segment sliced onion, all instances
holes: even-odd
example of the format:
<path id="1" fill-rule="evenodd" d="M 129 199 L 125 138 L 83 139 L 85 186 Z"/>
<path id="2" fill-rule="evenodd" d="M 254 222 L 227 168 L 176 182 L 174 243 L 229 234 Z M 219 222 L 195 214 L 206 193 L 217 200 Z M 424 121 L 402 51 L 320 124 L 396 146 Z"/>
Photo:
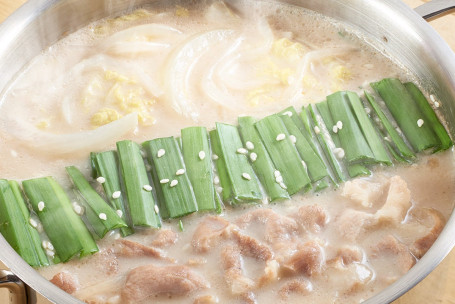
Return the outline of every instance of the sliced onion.
<path id="1" fill-rule="evenodd" d="M 79 132 L 68 134 L 53 134 L 38 130 L 30 124 L 15 121 L 13 126 L 10 129 L 14 136 L 20 139 L 24 145 L 37 150 L 55 155 L 78 154 L 101 150 L 122 138 L 127 134 L 134 131 L 137 127 L 138 123 L 138 117 L 137 113 L 131 113 L 118 120 L 105 125 L 93 130 Z"/>
<path id="2" fill-rule="evenodd" d="M 334 56 L 338 56 L 352 51 L 356 51 L 359 49 L 352 47 L 339 47 L 337 48 L 332 48 L 320 50 L 311 51 L 305 54 L 301 62 L 298 67 L 295 75 L 295 79 L 291 86 L 286 90 L 285 94 L 285 98 L 291 101 L 291 104 L 299 100 L 301 95 L 302 85 L 303 80 L 307 73 L 309 68 L 313 62 L 329 57 Z"/>
<path id="3" fill-rule="evenodd" d="M 105 71 L 108 70 L 112 70 L 120 73 L 132 78 L 140 82 L 146 91 L 153 96 L 158 97 L 164 94 L 164 92 L 159 85 L 138 66 L 130 63 L 125 63 L 121 61 L 105 55 L 97 55 L 82 61 L 74 66 L 70 71 L 70 76 L 66 75 L 66 78 L 73 79 L 83 79 L 82 75 L 88 72 L 95 72 L 99 70 Z"/>
<path id="4" fill-rule="evenodd" d="M 157 37 L 157 39 L 168 39 L 182 34 L 182 32 L 172 27 L 162 24 L 151 23 L 153 24 L 147 24 L 131 27 L 122 31 L 116 33 L 110 36 L 103 41 L 101 45 L 105 49 L 109 49 L 111 45 L 120 42 L 130 42 L 139 41 L 139 37 Z"/>
<path id="5" fill-rule="evenodd" d="M 199 113 L 187 93 L 189 76 L 193 68 L 208 49 L 213 46 L 223 41 L 234 33 L 232 30 L 215 30 L 194 35 L 190 37 L 178 46 L 170 55 L 164 67 L 164 84 L 168 99 L 174 110 L 181 115 L 197 120 Z"/>
<path id="6" fill-rule="evenodd" d="M 143 54 L 147 55 L 148 54 L 157 52 L 170 47 L 171 45 L 167 43 L 149 42 L 117 42 L 110 45 L 109 49 L 106 50 L 106 52 L 113 55 L 122 56 L 134 57 Z"/>

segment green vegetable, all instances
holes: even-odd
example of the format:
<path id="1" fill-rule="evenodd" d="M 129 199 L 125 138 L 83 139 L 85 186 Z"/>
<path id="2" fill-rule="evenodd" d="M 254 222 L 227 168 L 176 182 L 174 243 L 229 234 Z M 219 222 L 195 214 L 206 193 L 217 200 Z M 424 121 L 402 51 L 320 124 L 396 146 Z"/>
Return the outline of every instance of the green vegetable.
<path id="1" fill-rule="evenodd" d="M 256 122 L 256 128 L 273 162 L 283 179 L 282 182 L 278 182 L 283 188 L 287 190 L 290 195 L 294 194 L 303 189 L 307 192 L 311 187 L 311 181 L 306 170 L 306 165 L 302 161 L 298 152 L 292 142 L 289 134 L 283 122 L 278 115 L 271 115 Z M 273 177 L 277 178 L 280 181 L 277 175 Z"/>
<path id="2" fill-rule="evenodd" d="M 342 127 L 337 133 L 341 143 L 341 147 L 344 149 L 346 160 L 349 164 L 361 163 L 363 164 L 372 162 L 375 158 L 358 124 L 350 106 L 349 100 L 354 97 L 355 93 L 349 92 L 338 92 L 327 96 L 327 104 L 331 114 L 334 124 L 342 123 Z M 332 129 L 333 125 L 328 125 L 327 128 Z"/>
<path id="3" fill-rule="evenodd" d="M 382 98 L 405 136 L 415 151 L 420 152 L 432 148 L 436 148 L 440 146 L 440 142 L 438 138 L 434 133 L 429 122 L 424 123 L 425 116 L 421 111 L 419 107 L 405 87 L 397 78 L 387 78 L 370 85 L 378 92 L 378 93 Z M 423 124 L 419 126 L 421 120 Z"/>
<path id="4" fill-rule="evenodd" d="M 97 252 L 98 248 L 89 231 L 80 217 L 73 211 L 71 203 L 67 195 L 61 186 L 51 177 L 44 177 L 23 181 L 23 188 L 35 212 L 38 216 L 59 258 L 62 262 L 66 262 L 78 253 L 83 257 Z"/>
<path id="5" fill-rule="evenodd" d="M 125 237 L 134 233 L 128 211 L 128 203 L 125 196 L 120 195 L 119 197 L 114 199 L 113 196 L 116 191 L 124 191 L 124 188 L 121 184 L 121 178 L 119 170 L 119 166 L 118 157 L 116 151 L 105 151 L 107 152 L 93 153 L 92 162 L 95 169 L 95 178 L 100 178 L 105 180 L 102 184 L 107 199 L 112 207 L 116 210 L 120 210 L 123 215 L 122 219 L 128 224 L 128 227 L 124 227 L 120 228 L 121 235 Z"/>
<path id="6" fill-rule="evenodd" d="M 0 182 L 0 231 L 11 246 L 28 264 L 35 267 L 40 266 L 45 266 L 49 265 L 48 259 L 41 245 L 41 241 L 38 232 L 30 223 L 30 213 L 25 202 L 20 189 L 18 183 L 14 181 L 9 181 L 2 179 Z"/>
<path id="7" fill-rule="evenodd" d="M 216 161 L 218 162 L 222 161 L 225 163 L 226 175 L 230 183 L 232 191 L 234 202 L 253 201 L 257 201 L 263 198 L 257 177 L 248 161 L 247 156 L 239 152 L 238 149 L 242 149 L 243 145 L 237 128 L 228 124 L 216 123 L 216 135 L 220 148 L 219 152 L 222 157 Z"/>
<path id="8" fill-rule="evenodd" d="M 144 142 L 143 146 L 147 153 L 149 161 L 152 164 L 156 171 L 167 209 L 171 218 L 175 218 L 183 216 L 198 210 L 196 200 L 183 160 L 180 149 L 176 140 L 171 136 L 166 138 L 159 138 L 149 141 Z"/>
<path id="9" fill-rule="evenodd" d="M 350 102 L 353 111 L 364 136 L 370 148 L 373 153 L 376 162 L 382 163 L 387 165 L 391 165 L 392 161 L 389 156 L 384 146 L 383 142 L 375 129 L 370 119 L 367 114 L 359 97 L 355 93 L 347 92 L 347 96 Z"/>
<path id="10" fill-rule="evenodd" d="M 273 163 L 254 125 L 255 122 L 253 118 L 249 116 L 238 117 L 239 129 L 243 143 L 243 146 L 248 146 L 247 142 L 250 142 L 252 146 L 248 150 L 250 161 L 253 168 L 271 201 L 286 199 L 290 198 L 287 191 L 280 186 L 276 181 L 274 176 L 275 168 Z"/>
<path id="11" fill-rule="evenodd" d="M 394 128 L 392 124 L 375 100 L 374 97 L 367 92 L 365 93 L 366 98 L 369 103 L 378 117 L 389 137 L 403 158 L 411 159 L 415 157 L 413 152 L 407 145 L 403 139 L 398 133 L 396 129 Z"/>
<path id="12" fill-rule="evenodd" d="M 140 146 L 138 144 L 128 140 L 117 142 L 117 149 L 122 176 L 125 187 L 127 199 L 129 204 L 129 208 L 132 221 L 134 226 L 149 226 L 157 228 L 161 226 L 159 214 L 155 207 L 155 203 L 152 192 L 144 188 L 151 185 L 140 150 Z"/>
<path id="13" fill-rule="evenodd" d="M 424 124 L 427 123 L 429 124 L 439 139 L 440 143 L 441 143 L 437 150 L 445 150 L 451 147 L 453 143 L 450 137 L 444 127 L 439 120 L 434 111 L 430 105 L 425 97 L 420 90 L 414 83 L 409 82 L 404 84 L 404 85 L 407 90 L 419 107 L 424 116 Z"/>
<path id="14" fill-rule="evenodd" d="M 94 216 L 89 216 L 88 218 L 96 234 L 101 238 L 103 238 L 107 232 L 118 228 L 127 227 L 126 223 L 120 218 L 116 211 L 114 211 L 100 195 L 96 192 L 78 169 L 73 166 L 68 166 L 66 170 L 76 188 L 86 204 L 86 211 L 90 208 Z"/>
<path id="15" fill-rule="evenodd" d="M 319 113 L 318 114 L 316 110 L 314 105 L 309 105 L 307 108 L 303 109 L 302 116 L 305 120 L 308 120 L 315 131 L 316 136 L 325 154 L 326 158 L 330 164 L 332 170 L 335 177 L 331 179 L 335 182 L 342 182 L 346 180 L 346 178 L 341 165 L 333 151 L 336 147 L 332 140 L 329 132 L 325 126 L 323 119 Z M 311 115 L 311 122 L 309 119 Z"/>
<path id="16" fill-rule="evenodd" d="M 232 194 L 233 195 L 231 182 L 227 172 L 226 163 L 223 156 L 222 152 L 219 138 L 216 129 L 209 132 L 211 146 L 213 154 L 215 166 L 216 166 L 217 173 L 219 177 L 221 187 L 217 187 L 217 192 L 221 193 L 221 201 L 227 201 L 232 198 Z"/>
<path id="17" fill-rule="evenodd" d="M 216 206 L 215 195 L 215 191 L 213 182 L 213 178 L 211 157 L 211 153 L 207 130 L 205 127 L 190 127 L 181 130 L 182 153 L 188 176 L 194 191 L 199 211 L 208 210 L 215 210 Z M 206 157 L 201 160 L 198 155 L 200 151 L 204 151 Z"/>
<path id="18" fill-rule="evenodd" d="M 313 150 L 312 145 L 310 145 L 306 138 L 295 123 L 295 120 L 290 116 L 286 114 L 281 114 L 280 116 L 290 136 L 294 136 L 295 140 L 295 146 L 301 157 L 307 166 L 308 172 L 312 182 L 318 181 L 328 176 L 327 168 L 321 158 L 315 150 Z M 287 113 L 293 113 L 288 110 Z"/>

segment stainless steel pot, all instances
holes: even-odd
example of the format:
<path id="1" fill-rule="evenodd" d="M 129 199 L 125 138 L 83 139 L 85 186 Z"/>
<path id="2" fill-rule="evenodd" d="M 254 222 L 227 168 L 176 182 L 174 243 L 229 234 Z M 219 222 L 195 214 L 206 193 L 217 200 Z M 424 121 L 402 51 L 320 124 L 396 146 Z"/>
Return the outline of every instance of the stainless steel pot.
<path id="1" fill-rule="evenodd" d="M 435 0 L 420 7 L 414 11 L 398 0 L 280 0 L 290 4 L 307 8 L 349 24 L 364 35 L 377 48 L 397 60 L 420 80 L 421 84 L 440 100 L 444 108 L 443 118 L 448 122 L 451 135 L 455 138 L 455 55 L 441 38 L 422 18 L 433 18 L 455 8 L 455 0 Z M 16 75 L 29 61 L 43 50 L 66 35 L 86 25 L 90 22 L 107 16 L 118 15 L 127 10 L 159 1 L 158 0 L 30 0 L 3 23 L 0 27 L 0 91 L 3 91 Z M 0 258 L 13 272 L 0 271 L 0 285 L 9 288 L 11 292 L 11 299 L 18 303 L 36 303 L 35 290 L 55 303 L 83 303 L 49 282 L 23 261 L 0 235 Z M 431 272 L 451 250 L 455 244 L 455 215 L 452 215 L 442 233 L 429 251 L 409 272 L 396 282 L 365 303 L 389 303 L 410 289 Z M 29 288 L 22 284 L 21 280 L 27 284 Z"/>

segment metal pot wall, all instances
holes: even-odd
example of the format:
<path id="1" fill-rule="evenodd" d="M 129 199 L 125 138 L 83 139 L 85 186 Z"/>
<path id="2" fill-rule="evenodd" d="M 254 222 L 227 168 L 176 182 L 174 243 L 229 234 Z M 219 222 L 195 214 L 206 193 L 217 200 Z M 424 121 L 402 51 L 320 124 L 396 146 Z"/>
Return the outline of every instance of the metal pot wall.
<path id="1" fill-rule="evenodd" d="M 435 0 L 420 7 L 414 11 L 398 0 L 280 0 L 293 5 L 304 7 L 349 24 L 367 38 L 370 43 L 399 62 L 419 79 L 423 87 L 436 96 L 444 106 L 443 118 L 447 121 L 451 135 L 455 138 L 455 55 L 441 38 L 421 17 L 433 18 L 451 9 L 455 9 L 455 0 Z M 117 0 L 30 0 L 0 26 L 0 91 L 4 90 L 17 74 L 29 61 L 43 50 L 66 35 L 86 25 L 90 22 L 107 16 L 120 15 L 123 11 L 159 1 L 160 0 L 137 0 L 133 1 Z M 34 289 L 55 303 L 83 303 L 49 282 L 23 261 L 0 235 L 0 258 L 13 272 L 0 272 L 0 285 L 11 289 L 12 300 L 18 303 L 35 303 Z M 455 240 L 452 236 L 455 231 L 455 216 L 452 215 L 438 239 L 422 259 L 403 277 L 377 295 L 366 301 L 366 303 L 389 303 L 410 289 L 432 271 L 450 251 L 455 244 Z M 31 288 L 25 288 L 20 280 L 26 283 Z"/>

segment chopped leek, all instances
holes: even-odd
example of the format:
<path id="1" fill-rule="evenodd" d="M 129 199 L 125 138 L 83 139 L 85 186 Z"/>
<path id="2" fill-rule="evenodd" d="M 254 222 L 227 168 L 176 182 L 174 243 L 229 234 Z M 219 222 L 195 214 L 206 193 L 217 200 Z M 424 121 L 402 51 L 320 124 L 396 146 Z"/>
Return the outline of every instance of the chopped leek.
<path id="1" fill-rule="evenodd" d="M 378 104 L 375 100 L 374 97 L 367 92 L 365 94 L 367 100 L 373 109 L 373 110 L 378 117 L 388 135 L 402 157 L 410 159 L 414 158 L 415 156 L 413 152 L 407 145 L 403 139 L 399 134 Z"/>
<path id="2" fill-rule="evenodd" d="M 71 203 L 67 195 L 61 186 L 51 177 L 44 177 L 23 181 L 24 190 L 35 212 L 38 216 L 42 224 L 44 229 L 61 261 L 66 262 L 78 253 L 83 257 L 97 252 L 98 248 L 89 231 L 80 217 L 73 211 Z"/>
<path id="3" fill-rule="evenodd" d="M 159 138 L 149 141 L 144 142 L 143 146 L 147 153 L 149 161 L 155 169 L 160 183 L 159 187 L 161 187 L 167 209 L 171 218 L 175 218 L 183 216 L 198 210 L 195 196 L 185 167 L 180 149 L 176 140 L 171 136 L 166 138 Z"/>
<path id="4" fill-rule="evenodd" d="M 429 124 L 432 128 L 434 132 L 438 137 L 441 143 L 440 147 L 436 150 L 445 150 L 451 147 L 453 143 L 450 137 L 444 127 L 439 120 L 434 111 L 430 105 L 425 97 L 420 90 L 414 83 L 409 82 L 404 84 L 405 87 L 419 107 L 424 116 L 423 120 Z"/>
<path id="5" fill-rule="evenodd" d="M 278 171 L 276 178 L 278 183 L 291 195 L 296 193 L 303 189 L 307 192 L 311 187 L 311 181 L 306 170 L 306 164 L 302 162 L 299 154 L 292 142 L 289 134 L 283 122 L 278 115 L 271 115 L 256 122 L 256 127 L 269 154 L 274 164 Z M 277 177 L 282 175 L 283 181 Z"/>
<path id="6" fill-rule="evenodd" d="M 243 145 L 238 131 L 236 127 L 228 124 L 216 123 L 216 137 L 217 137 L 220 149 L 219 151 L 222 157 L 221 159 L 225 164 L 226 172 L 231 186 L 233 197 L 235 203 L 246 201 L 257 201 L 263 198 L 258 180 L 245 154 L 239 153 L 239 149 L 242 149 Z"/>
<path id="7" fill-rule="evenodd" d="M 125 188 L 121 184 L 121 177 L 120 175 L 118 157 L 116 151 L 105 151 L 107 152 L 93 153 L 92 162 L 95 169 L 95 178 L 101 181 L 107 199 L 112 207 L 123 215 L 122 219 L 127 223 L 129 227 L 125 227 L 119 228 L 123 237 L 133 234 L 134 232 L 131 223 L 130 225 L 131 220 L 129 216 L 127 198 L 121 195 L 114 200 L 113 196 L 116 191 L 121 191 Z"/>
<path id="8" fill-rule="evenodd" d="M 324 178 L 328 175 L 327 167 L 321 159 L 319 155 L 313 149 L 294 121 L 289 115 L 281 115 L 280 117 L 289 133 L 294 138 L 295 142 L 294 144 L 301 157 L 307 166 L 308 172 L 312 182 L 318 181 Z"/>
<path id="9" fill-rule="evenodd" d="M 89 216 L 90 223 L 96 234 L 101 238 L 103 238 L 107 232 L 119 228 L 127 227 L 126 223 L 120 218 L 119 214 L 110 207 L 107 203 L 93 188 L 78 169 L 73 166 L 68 166 L 66 170 L 72 181 L 85 203 L 87 212 L 89 207 L 93 212 L 94 216 Z"/>
<path id="10" fill-rule="evenodd" d="M 346 161 L 350 164 L 360 163 L 364 164 L 374 161 L 374 155 L 369 146 L 358 124 L 349 104 L 349 100 L 354 93 L 350 92 L 338 92 L 327 96 L 327 104 L 335 126 L 335 124 L 340 124 L 341 128 L 338 127 L 337 133 L 345 153 Z M 332 126 L 328 125 L 327 128 L 332 129 Z"/>
<path id="11" fill-rule="evenodd" d="M 287 191 L 280 186 L 276 181 L 274 176 L 275 168 L 269 155 L 254 126 L 254 119 L 249 116 L 238 117 L 239 126 L 239 130 L 245 147 L 249 141 L 251 144 L 251 150 L 248 149 L 250 159 L 252 166 L 265 190 L 272 201 L 289 198 Z"/>
<path id="12" fill-rule="evenodd" d="M 40 237 L 37 230 L 31 224 L 30 212 L 27 207 L 17 182 L 13 181 L 9 181 L 2 179 L 0 182 L 0 231 L 11 246 L 28 264 L 35 267 L 40 266 L 45 266 L 49 265 L 49 261 L 41 245 Z"/>
<path id="13" fill-rule="evenodd" d="M 227 201 L 232 198 L 232 187 L 231 182 L 228 175 L 225 161 L 222 152 L 219 138 L 218 137 L 217 131 L 216 129 L 209 132 L 211 146 L 213 154 L 212 153 L 217 172 L 220 182 L 221 187 L 217 187 L 216 191 L 221 194 L 221 201 Z"/>
<path id="14" fill-rule="evenodd" d="M 424 123 L 425 116 L 424 115 L 410 93 L 407 91 L 405 86 L 396 78 L 387 78 L 370 85 L 378 92 L 378 93 L 382 98 L 404 134 L 415 151 L 420 152 L 432 148 L 437 148 L 440 144 L 439 138 L 435 135 L 429 122 Z"/>
<path id="15" fill-rule="evenodd" d="M 216 209 L 215 192 L 213 181 L 213 177 L 210 147 L 207 130 L 205 127 L 189 127 L 181 130 L 181 145 L 183 157 L 186 167 L 187 173 L 195 195 L 199 211 L 206 210 L 212 210 Z M 207 157 L 201 160 L 198 155 L 200 151 L 205 151 Z"/>
<path id="16" fill-rule="evenodd" d="M 133 225 L 138 226 L 149 226 L 157 228 L 161 226 L 159 214 L 156 209 L 153 193 L 143 188 L 146 186 L 150 186 L 150 183 L 142 156 L 140 151 L 140 147 L 138 144 L 128 140 L 117 142 L 117 147 L 121 171 L 129 206 L 130 213 Z"/>

